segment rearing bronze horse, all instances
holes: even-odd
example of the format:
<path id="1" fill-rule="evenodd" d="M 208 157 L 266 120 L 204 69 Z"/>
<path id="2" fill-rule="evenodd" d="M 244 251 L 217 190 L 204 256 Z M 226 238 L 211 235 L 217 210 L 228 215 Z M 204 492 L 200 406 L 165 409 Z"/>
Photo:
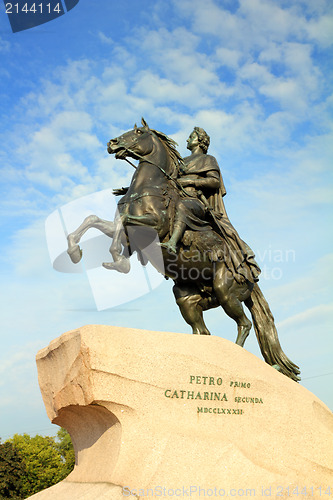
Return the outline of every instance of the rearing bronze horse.
<path id="1" fill-rule="evenodd" d="M 241 283 L 235 280 L 223 257 L 229 250 L 223 238 L 215 231 L 186 231 L 176 253 L 170 252 L 162 245 L 155 244 L 155 251 L 152 251 L 152 244 L 157 233 L 160 243 L 168 240 L 172 231 L 175 210 L 181 187 L 177 180 L 182 163 L 182 159 L 175 147 L 176 143 L 164 134 L 150 128 L 142 118 L 142 125 L 108 142 L 108 152 L 118 159 L 126 159 L 130 157 L 139 161 L 128 189 L 122 191 L 124 195 L 118 203 L 118 211 L 114 221 L 103 220 L 94 215 L 87 217 L 78 229 L 68 236 L 68 253 L 75 264 L 80 261 L 82 254 L 78 244 L 83 234 L 91 227 L 97 228 L 113 239 L 110 250 L 114 262 L 103 263 L 104 267 L 126 273 L 130 271 L 129 257 L 136 251 L 143 266 L 150 261 L 154 267 L 166 277 L 174 280 L 173 292 L 183 318 L 192 328 L 194 334 L 210 335 L 203 318 L 203 311 L 220 306 L 237 323 L 238 331 L 236 344 L 243 346 L 252 326 L 251 321 L 245 316 L 242 301 L 250 310 L 258 342 L 265 361 L 295 381 L 299 380 L 299 369 L 285 354 L 280 345 L 272 313 L 258 285 L 244 279 Z"/>

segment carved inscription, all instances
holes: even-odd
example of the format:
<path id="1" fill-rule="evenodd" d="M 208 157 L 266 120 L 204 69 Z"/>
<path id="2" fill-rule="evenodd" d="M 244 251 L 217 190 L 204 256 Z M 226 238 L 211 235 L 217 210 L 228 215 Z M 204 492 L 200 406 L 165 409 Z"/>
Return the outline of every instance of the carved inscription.
<path id="1" fill-rule="evenodd" d="M 189 375 L 189 382 L 192 387 L 185 388 L 170 388 L 165 390 L 164 396 L 170 399 L 179 400 L 192 400 L 198 403 L 196 408 L 197 413 L 221 415 L 243 415 L 249 406 L 264 404 L 263 399 L 256 393 L 250 382 L 238 380 L 230 380 L 226 381 L 221 377 L 217 377 L 202 375 Z M 206 403 L 215 401 L 215 406 L 211 406 Z M 216 401 L 224 404 L 217 406 Z M 204 387 L 193 387 L 194 386 L 206 386 Z"/>

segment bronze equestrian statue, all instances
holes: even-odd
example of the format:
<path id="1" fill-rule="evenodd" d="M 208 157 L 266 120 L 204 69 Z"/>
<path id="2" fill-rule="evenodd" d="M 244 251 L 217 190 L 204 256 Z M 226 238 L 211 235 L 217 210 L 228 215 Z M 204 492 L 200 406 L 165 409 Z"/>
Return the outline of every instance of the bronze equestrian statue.
<path id="1" fill-rule="evenodd" d="M 130 271 L 129 257 L 135 252 L 143 265 L 150 261 L 157 270 L 174 281 L 173 292 L 183 318 L 192 328 L 193 334 L 210 335 L 203 318 L 203 311 L 220 306 L 237 323 L 238 331 L 236 344 L 243 346 L 252 326 L 251 321 L 245 316 L 242 301 L 250 310 L 258 342 L 265 361 L 295 381 L 299 380 L 300 369 L 285 355 L 280 345 L 272 313 L 257 283 L 260 270 L 248 245 L 241 239 L 229 220 L 224 207 L 223 197 L 226 193 L 221 173 L 215 158 L 207 153 L 210 138 L 202 128 L 195 127 L 187 142 L 191 155 L 183 159 L 176 149 L 176 143 L 163 133 L 150 128 L 142 118 L 142 126 L 135 128 L 108 142 L 107 150 L 118 159 L 132 158 L 139 161 L 129 187 L 114 190 L 115 195 L 123 195 L 118 203 L 118 210 L 114 221 L 107 221 L 92 215 L 86 218 L 77 230 L 68 236 L 68 253 L 74 263 L 80 262 L 82 253 L 78 244 L 83 234 L 91 227 L 97 228 L 112 238 L 110 252 L 114 262 L 103 263 L 103 267 L 126 273 Z M 156 233 L 160 242 L 153 252 L 151 243 L 156 239 Z"/>

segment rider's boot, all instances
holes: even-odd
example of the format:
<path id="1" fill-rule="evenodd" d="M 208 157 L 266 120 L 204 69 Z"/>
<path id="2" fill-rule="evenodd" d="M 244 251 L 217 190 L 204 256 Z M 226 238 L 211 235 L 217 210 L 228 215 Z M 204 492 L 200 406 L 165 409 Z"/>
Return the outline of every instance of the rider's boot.
<path id="1" fill-rule="evenodd" d="M 180 221 L 176 221 L 175 225 L 174 226 L 173 232 L 168 242 L 162 243 L 161 242 L 160 246 L 166 249 L 170 252 L 175 253 L 177 252 L 177 244 L 183 235 L 186 228 L 186 224 L 184 222 Z"/>

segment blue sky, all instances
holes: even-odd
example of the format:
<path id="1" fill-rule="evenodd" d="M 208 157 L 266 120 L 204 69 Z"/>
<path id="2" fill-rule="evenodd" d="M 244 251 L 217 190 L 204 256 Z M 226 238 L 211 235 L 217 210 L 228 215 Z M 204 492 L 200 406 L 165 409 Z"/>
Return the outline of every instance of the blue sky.
<path id="1" fill-rule="evenodd" d="M 106 324 L 168 331 L 189 332 L 173 300 L 170 282 L 164 282 L 151 293 L 118 307 L 97 311 L 87 274 L 60 274 L 52 268 L 45 238 L 45 221 L 51 213 L 70 202 L 104 189 L 127 185 L 132 174 L 131 166 L 106 154 L 106 142 L 145 117 L 151 127 L 171 135 L 179 144 L 179 151 L 186 156 L 186 139 L 195 125 L 205 128 L 211 137 L 211 152 L 219 162 L 227 189 L 225 204 L 231 220 L 241 236 L 254 250 L 263 271 L 260 284 L 276 319 L 281 343 L 288 356 L 302 368 L 303 385 L 333 409 L 332 328 L 333 307 L 332 302 L 332 44 L 333 22 L 332 6 L 328 0 L 222 0 L 128 1 L 100 0 L 96 2 L 81 0 L 74 9 L 52 22 L 13 35 L 2 4 L 0 9 L 1 185 L 1 320 L 0 436 L 4 439 L 16 432 L 55 433 L 56 428 L 48 422 L 39 392 L 34 358 L 37 351 L 64 332 L 86 324 Z M 211 332 L 233 341 L 236 336 L 235 324 L 219 309 L 205 314 Z M 244 347 L 261 358 L 253 331 Z M 162 320 L 165 306 L 169 311 Z"/>

